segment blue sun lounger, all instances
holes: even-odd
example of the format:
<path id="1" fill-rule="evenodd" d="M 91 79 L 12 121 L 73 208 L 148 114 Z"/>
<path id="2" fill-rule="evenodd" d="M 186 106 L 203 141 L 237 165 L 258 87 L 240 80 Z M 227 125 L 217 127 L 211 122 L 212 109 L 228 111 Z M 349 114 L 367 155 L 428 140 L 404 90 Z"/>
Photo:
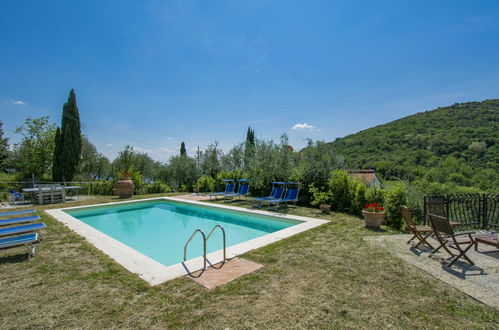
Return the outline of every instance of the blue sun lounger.
<path id="1" fill-rule="evenodd" d="M 16 211 L 3 213 L 0 213 L 0 217 L 15 215 L 22 214 L 32 213 L 36 213 L 37 211 L 33 209 L 29 209 L 31 210 Z"/>
<path id="2" fill-rule="evenodd" d="M 280 205 L 282 204 L 287 205 L 288 202 L 292 202 L 296 207 L 296 203 L 298 200 L 299 190 L 301 190 L 297 187 L 298 188 L 288 188 L 286 191 L 284 198 L 264 201 L 268 204 L 269 209 L 271 204 L 275 204 L 276 208 Z M 291 185 L 295 184 L 298 185 L 295 183 L 287 183 L 287 185 Z"/>
<path id="3" fill-rule="evenodd" d="M 40 217 L 38 216 L 30 216 L 28 217 L 22 217 L 18 218 L 4 219 L 0 220 L 0 226 L 10 225 L 14 224 L 27 223 L 29 222 L 34 223 L 39 220 L 40 220 Z"/>
<path id="4" fill-rule="evenodd" d="M 262 203 L 269 200 L 273 200 L 282 199 L 285 188 L 286 183 L 284 182 L 273 182 L 272 184 L 273 186 L 270 195 L 265 197 L 255 197 L 251 200 L 253 205 L 258 207 L 262 207 Z"/>
<path id="5" fill-rule="evenodd" d="M 236 181 L 239 182 L 239 188 L 237 193 L 228 194 L 224 195 L 224 199 L 227 200 L 233 200 L 234 197 L 243 196 L 247 196 L 247 195 L 249 192 L 249 180 L 247 179 L 241 179 Z"/>
<path id="6" fill-rule="evenodd" d="M 39 233 L 32 233 L 23 235 L 4 238 L 0 238 L 0 250 L 12 248 L 20 246 L 24 246 L 28 247 L 29 254 L 32 256 L 35 256 L 35 248 L 34 244 L 39 243 Z"/>
<path id="7" fill-rule="evenodd" d="M 226 179 L 228 180 L 223 180 L 221 181 L 226 183 L 226 188 L 224 192 L 217 192 L 208 194 L 209 197 L 210 195 L 210 201 L 212 196 L 217 197 L 221 195 L 232 194 L 233 192 L 234 194 L 235 184 L 233 179 Z"/>
<path id="8" fill-rule="evenodd" d="M 44 223 L 40 222 L 40 223 L 31 224 L 4 228 L 0 229 L 0 237 L 16 235 L 26 233 L 38 232 L 42 229 L 46 228 L 46 226 Z"/>

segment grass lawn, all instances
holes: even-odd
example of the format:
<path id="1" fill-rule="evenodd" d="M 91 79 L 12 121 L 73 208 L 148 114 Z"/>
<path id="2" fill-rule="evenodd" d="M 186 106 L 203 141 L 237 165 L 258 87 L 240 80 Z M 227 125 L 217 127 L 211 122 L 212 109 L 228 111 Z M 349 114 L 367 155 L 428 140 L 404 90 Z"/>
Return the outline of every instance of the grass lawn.
<path id="1" fill-rule="evenodd" d="M 48 228 L 45 232 L 45 240 L 37 247 L 37 257 L 28 260 L 23 248 L 0 251 L 0 329 L 44 327 L 71 328 L 77 327 L 90 328 L 124 327 L 129 328 L 177 327 L 188 328 L 332 328 L 341 327 L 386 328 L 496 328 L 499 321 L 499 312 L 483 305 L 381 249 L 369 249 L 362 236 L 387 234 L 364 229 L 362 220 L 351 216 L 335 213 L 325 217 L 330 223 L 246 254 L 244 258 L 264 264 L 265 268 L 210 291 L 184 277 L 151 288 L 136 275 L 130 273 L 56 220 L 40 212 Z M 323 217 L 314 209 L 297 207 L 288 211 L 293 214 L 314 217 Z M 100 197 L 96 200 L 69 204 L 63 206 L 113 201 L 115 197 Z M 41 210 L 62 205 L 36 207 Z M 154 197 L 150 195 L 135 198 Z"/>

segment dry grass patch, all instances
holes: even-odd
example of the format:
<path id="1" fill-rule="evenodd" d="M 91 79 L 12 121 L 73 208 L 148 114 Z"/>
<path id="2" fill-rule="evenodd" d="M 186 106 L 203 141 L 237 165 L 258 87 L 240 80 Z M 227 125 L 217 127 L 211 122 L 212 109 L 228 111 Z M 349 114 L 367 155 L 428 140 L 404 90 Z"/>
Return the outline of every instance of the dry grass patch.
<path id="1" fill-rule="evenodd" d="M 498 312 L 475 301 L 414 267 L 404 263 L 381 249 L 372 249 L 361 239 L 366 235 L 387 234 L 364 229 L 360 219 L 341 214 L 332 214 L 326 217 L 332 222 L 246 254 L 245 258 L 264 264 L 264 268 L 210 291 L 184 277 L 151 288 L 136 275 L 131 274 L 57 221 L 43 213 L 43 220 L 48 226 L 45 237 L 38 250 L 38 256 L 27 261 L 23 249 L 0 251 L 0 301 L 4 302 L 0 316 L 0 328 L 58 327 L 107 328 L 111 327 L 146 328 L 180 327 L 185 328 L 312 328 L 352 327 L 437 328 L 495 328 L 499 320 Z M 288 212 L 302 216 L 323 217 L 317 211 L 306 208 L 295 208 Z M 92 202 L 113 201 L 112 197 L 103 197 Z M 79 204 L 90 204 L 90 200 Z"/>

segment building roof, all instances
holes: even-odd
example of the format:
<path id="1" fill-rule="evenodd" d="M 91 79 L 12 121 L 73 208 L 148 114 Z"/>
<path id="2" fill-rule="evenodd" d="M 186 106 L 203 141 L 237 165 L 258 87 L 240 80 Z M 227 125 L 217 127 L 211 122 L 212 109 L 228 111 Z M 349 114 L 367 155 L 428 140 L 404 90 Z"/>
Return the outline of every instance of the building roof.
<path id="1" fill-rule="evenodd" d="M 375 171 L 371 169 L 366 169 L 368 170 L 346 170 L 349 174 L 351 176 L 354 178 L 359 179 L 363 181 L 367 184 L 373 183 L 377 178 Z"/>

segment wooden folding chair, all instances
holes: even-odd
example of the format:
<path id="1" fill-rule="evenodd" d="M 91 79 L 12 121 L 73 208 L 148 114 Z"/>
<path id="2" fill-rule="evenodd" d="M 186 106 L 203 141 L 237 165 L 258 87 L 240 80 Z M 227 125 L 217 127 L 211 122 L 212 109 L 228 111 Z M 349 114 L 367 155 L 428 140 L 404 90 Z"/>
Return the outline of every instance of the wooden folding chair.
<path id="1" fill-rule="evenodd" d="M 411 243 L 416 237 L 420 241 L 412 248 L 417 248 L 421 244 L 426 244 L 429 248 L 434 249 L 432 245 L 426 239 L 433 234 L 433 228 L 429 226 L 423 225 L 417 225 L 414 221 L 410 212 L 409 208 L 403 205 L 399 207 L 406 223 L 407 229 L 413 234 L 412 238 L 407 241 L 407 244 Z"/>
<path id="2" fill-rule="evenodd" d="M 435 253 L 442 248 L 450 255 L 451 261 L 448 265 L 450 268 L 458 259 L 463 258 L 467 260 L 471 265 L 475 265 L 469 258 L 466 253 L 474 244 L 472 232 L 464 232 L 455 234 L 452 226 L 448 219 L 444 217 L 432 214 L 429 214 L 429 218 L 432 225 L 435 237 L 440 244 L 429 256 L 430 258 Z M 468 239 L 463 241 L 458 241 L 455 237 L 468 235 Z M 453 253 L 449 248 L 451 248 L 458 251 L 458 254 Z M 469 244 L 464 248 L 460 246 L 465 244 Z"/>

